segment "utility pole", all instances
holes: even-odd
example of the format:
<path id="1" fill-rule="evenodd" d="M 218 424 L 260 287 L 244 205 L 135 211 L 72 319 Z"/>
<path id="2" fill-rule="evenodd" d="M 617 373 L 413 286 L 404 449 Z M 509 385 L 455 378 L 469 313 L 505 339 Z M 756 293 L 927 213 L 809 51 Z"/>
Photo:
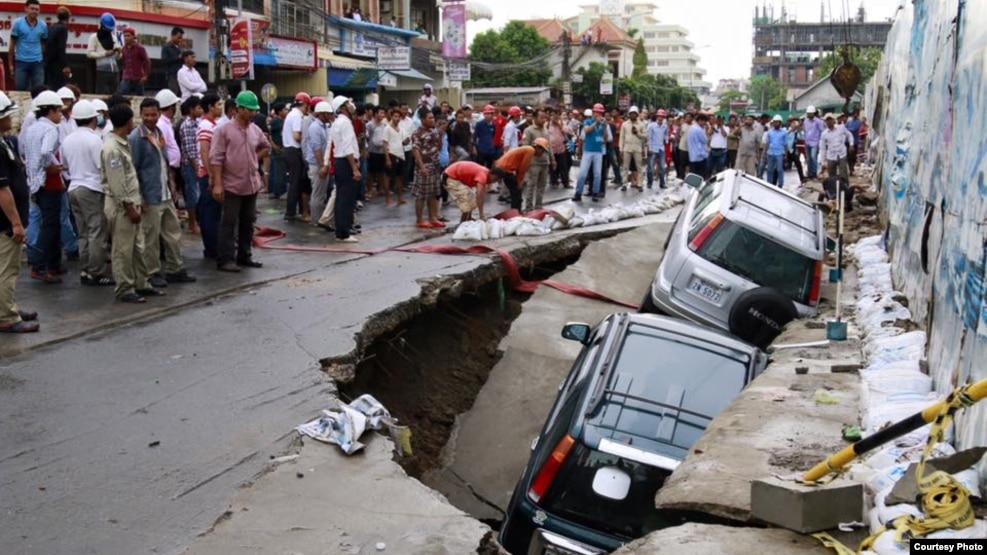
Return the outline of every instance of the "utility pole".
<path id="1" fill-rule="evenodd" d="M 238 19 L 242 18 L 243 14 L 243 6 L 242 0 L 237 0 L 237 7 L 238 11 L 237 16 Z M 247 91 L 247 83 L 246 79 L 241 79 L 240 84 L 240 91 Z M 251 63 L 250 68 L 250 74 L 252 77 L 253 71 L 253 67 L 252 52 L 249 54 Z M 253 45 L 249 44 L 247 47 L 252 50 Z M 248 22 L 248 29 L 251 24 L 252 23 Z"/>
<path id="2" fill-rule="evenodd" d="M 565 100 L 565 95 L 568 94 L 571 101 L 571 70 L 570 66 L 571 46 L 571 42 L 568 30 L 564 30 L 561 37 L 563 45 L 563 58 L 562 71 L 563 93 L 563 100 Z M 567 102 L 563 102 L 568 109 L 571 102 Z"/>

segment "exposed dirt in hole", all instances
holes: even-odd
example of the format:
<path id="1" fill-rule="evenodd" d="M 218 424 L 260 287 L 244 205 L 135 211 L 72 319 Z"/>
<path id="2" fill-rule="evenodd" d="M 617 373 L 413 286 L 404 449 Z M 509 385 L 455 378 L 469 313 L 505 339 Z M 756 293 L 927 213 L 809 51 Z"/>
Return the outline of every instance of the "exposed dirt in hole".
<path id="1" fill-rule="evenodd" d="M 409 475 L 419 479 L 424 472 L 439 465 L 442 450 L 449 438 L 457 416 L 470 409 L 492 370 L 503 354 L 499 349 L 500 340 L 509 332 L 511 324 L 521 313 L 521 304 L 531 296 L 515 293 L 505 284 L 494 282 L 464 293 L 457 298 L 439 298 L 435 305 L 404 325 L 381 335 L 365 350 L 363 359 L 356 367 L 353 382 L 339 385 L 342 399 L 349 400 L 363 393 L 372 393 L 400 422 L 411 427 L 413 455 L 398 461 Z M 521 269 L 527 279 L 544 279 L 578 259 L 577 255 L 549 264 Z"/>

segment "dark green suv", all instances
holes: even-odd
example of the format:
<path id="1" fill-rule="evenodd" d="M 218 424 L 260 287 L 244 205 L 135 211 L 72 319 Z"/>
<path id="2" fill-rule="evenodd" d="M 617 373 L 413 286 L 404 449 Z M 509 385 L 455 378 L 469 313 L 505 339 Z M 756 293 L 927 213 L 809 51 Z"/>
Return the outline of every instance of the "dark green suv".
<path id="1" fill-rule="evenodd" d="M 723 333 L 682 320 L 652 315 L 619 313 L 608 316 L 594 329 L 585 324 L 566 324 L 562 336 L 585 344 L 562 386 L 511 500 L 498 540 L 512 555 L 591 555 L 607 553 L 650 532 L 670 525 L 655 508 L 655 494 L 711 422 L 766 365 L 766 357 L 759 349 Z"/>

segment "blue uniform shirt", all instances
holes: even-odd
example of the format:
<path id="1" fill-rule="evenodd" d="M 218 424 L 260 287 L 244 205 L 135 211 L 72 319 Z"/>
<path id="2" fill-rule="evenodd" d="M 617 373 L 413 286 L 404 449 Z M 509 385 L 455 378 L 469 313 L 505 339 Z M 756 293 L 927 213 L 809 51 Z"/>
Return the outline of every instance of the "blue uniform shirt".
<path id="1" fill-rule="evenodd" d="M 707 138 L 705 130 L 700 125 L 692 124 L 687 135 L 687 143 L 690 162 L 698 162 L 706 159 L 708 155 L 706 148 L 707 144 Z"/>

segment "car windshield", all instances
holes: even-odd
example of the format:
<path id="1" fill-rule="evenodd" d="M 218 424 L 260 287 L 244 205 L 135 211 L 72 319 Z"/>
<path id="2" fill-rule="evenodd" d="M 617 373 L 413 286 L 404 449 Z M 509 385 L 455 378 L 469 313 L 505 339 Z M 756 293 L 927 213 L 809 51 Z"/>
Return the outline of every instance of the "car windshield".
<path id="1" fill-rule="evenodd" d="M 796 302 L 807 304 L 810 292 L 815 261 L 801 254 L 736 223 L 725 220 L 717 228 L 713 235 L 702 246 L 698 252 L 699 256 L 735 274 L 761 286 L 775 288 Z"/>
<path id="2" fill-rule="evenodd" d="M 655 508 L 655 495 L 671 472 L 588 448 L 578 441 L 568 456 L 545 501 L 545 509 L 557 516 L 578 524 L 612 535 L 631 540 L 672 524 L 662 520 Z M 597 494 L 592 488 L 597 469 L 615 466 L 630 476 L 631 482 L 627 496 L 622 500 L 615 500 Z"/>

